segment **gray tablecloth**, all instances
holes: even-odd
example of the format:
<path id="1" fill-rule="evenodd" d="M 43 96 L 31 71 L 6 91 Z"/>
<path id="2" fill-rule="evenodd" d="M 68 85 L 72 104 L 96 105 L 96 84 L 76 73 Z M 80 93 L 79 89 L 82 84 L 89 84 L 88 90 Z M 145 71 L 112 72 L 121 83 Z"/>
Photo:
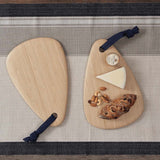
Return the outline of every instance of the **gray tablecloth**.
<path id="1" fill-rule="evenodd" d="M 67 110 L 66 116 L 64 122 L 59 126 L 55 128 L 51 127 L 43 134 L 39 137 L 39 141 L 45 141 L 49 142 L 56 141 L 102 141 L 106 142 L 111 141 L 160 141 L 160 129 L 159 125 L 160 115 L 160 51 L 160 17 L 64 17 L 66 18 L 59 17 L 51 18 L 47 17 L 31 18 L 27 17 L 23 18 L 9 18 L 0 18 L 0 142 L 7 142 L 20 141 L 38 127 L 43 122 L 38 117 L 28 106 L 24 101 L 12 83 L 7 72 L 5 63 L 7 55 L 15 46 L 24 41 L 32 38 L 41 37 L 49 37 L 57 39 L 63 46 L 67 57 L 69 78 L 69 92 Z M 126 127 L 113 130 L 104 130 L 95 128 L 88 123 L 83 112 L 83 83 L 86 65 L 91 46 L 94 41 L 101 38 L 106 38 L 116 33 L 125 29 L 131 28 L 136 25 L 140 28 L 140 33 L 131 39 L 124 38 L 115 45 L 122 54 L 131 68 L 138 82 L 143 94 L 145 110 L 142 116 L 134 123 Z"/>

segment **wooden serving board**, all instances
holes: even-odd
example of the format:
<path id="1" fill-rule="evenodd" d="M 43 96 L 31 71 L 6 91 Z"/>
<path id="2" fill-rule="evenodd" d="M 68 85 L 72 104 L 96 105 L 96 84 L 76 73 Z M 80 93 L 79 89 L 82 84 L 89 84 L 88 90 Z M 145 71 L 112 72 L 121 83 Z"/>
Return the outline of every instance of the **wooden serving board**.
<path id="1" fill-rule="evenodd" d="M 51 126 L 56 126 L 60 124 L 64 119 L 66 110 L 67 100 L 68 85 L 67 66 L 64 52 L 62 47 L 58 41 L 54 39 L 48 38 L 38 38 L 30 40 L 24 42 L 13 49 L 8 56 L 6 61 L 8 72 L 15 86 L 18 90 L 26 102 L 35 113 L 44 121 L 53 113 L 57 113 L 57 118 Z"/>
<path id="2" fill-rule="evenodd" d="M 143 102 L 143 98 L 141 92 L 132 72 L 125 61 L 121 55 L 114 46 L 112 46 L 104 52 L 99 52 L 99 47 L 107 41 L 104 39 L 100 39 L 95 42 L 92 47 L 90 53 L 86 70 L 86 72 L 84 84 L 84 109 L 86 117 L 89 123 L 94 126 L 99 128 L 106 129 L 113 129 L 123 127 L 128 125 L 136 120 L 142 113 L 144 109 Z M 98 107 L 91 107 L 88 101 L 95 92 L 96 91 L 103 86 L 105 86 L 108 90 L 104 91 L 111 99 L 115 99 L 120 97 L 125 94 L 135 94 L 137 95 L 137 99 L 135 103 L 131 108 L 129 112 L 124 114 L 120 117 L 117 119 L 109 120 L 100 118 L 97 116 L 98 112 Z M 100 75 L 114 70 L 119 68 L 121 67 L 125 67 L 126 69 L 126 84 L 125 89 L 122 89 L 115 86 L 111 84 L 96 78 L 97 75 Z M 106 63 L 106 55 L 107 55 L 111 53 L 116 53 L 120 56 L 120 60 L 117 66 L 111 66 Z"/>

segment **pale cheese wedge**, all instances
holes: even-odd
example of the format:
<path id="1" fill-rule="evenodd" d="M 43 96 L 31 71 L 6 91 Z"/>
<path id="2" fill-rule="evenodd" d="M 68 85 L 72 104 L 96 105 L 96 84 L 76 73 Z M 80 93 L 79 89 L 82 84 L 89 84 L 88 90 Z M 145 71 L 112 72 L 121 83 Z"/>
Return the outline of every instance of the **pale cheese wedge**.
<path id="1" fill-rule="evenodd" d="M 95 77 L 109 83 L 111 83 L 111 84 L 123 89 L 125 88 L 126 80 L 126 71 L 125 67 L 122 67 L 120 68 L 107 73 L 106 73 Z"/>

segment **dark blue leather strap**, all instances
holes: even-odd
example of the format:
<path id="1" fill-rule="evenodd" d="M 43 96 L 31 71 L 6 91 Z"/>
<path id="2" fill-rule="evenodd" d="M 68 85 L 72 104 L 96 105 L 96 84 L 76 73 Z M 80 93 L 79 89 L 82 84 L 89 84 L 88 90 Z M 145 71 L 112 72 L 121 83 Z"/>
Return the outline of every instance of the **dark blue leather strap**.
<path id="1" fill-rule="evenodd" d="M 57 116 L 58 115 L 54 113 L 52 114 L 51 115 L 38 129 L 30 134 L 30 136 L 23 139 L 25 142 L 36 142 L 36 141 L 41 133 L 42 133 L 56 120 Z"/>
<path id="2" fill-rule="evenodd" d="M 129 29 L 118 33 L 114 35 L 108 39 L 107 38 L 107 42 L 105 43 L 99 48 L 100 52 L 104 52 L 105 51 L 117 41 L 123 37 L 125 36 L 129 38 L 133 37 L 135 34 L 139 33 L 139 29 L 136 25 L 133 29 Z"/>

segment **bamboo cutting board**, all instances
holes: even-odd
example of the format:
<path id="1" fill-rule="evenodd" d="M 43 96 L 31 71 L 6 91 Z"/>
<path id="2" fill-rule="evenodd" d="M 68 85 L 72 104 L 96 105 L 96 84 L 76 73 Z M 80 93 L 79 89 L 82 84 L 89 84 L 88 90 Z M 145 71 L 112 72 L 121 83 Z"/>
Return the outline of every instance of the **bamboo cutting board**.
<path id="1" fill-rule="evenodd" d="M 104 39 L 100 39 L 95 42 L 92 47 L 90 53 L 87 66 L 85 78 L 84 83 L 84 109 L 86 117 L 89 123 L 94 126 L 98 128 L 107 129 L 113 129 L 123 127 L 128 125 L 135 121 L 142 114 L 144 109 L 143 102 L 143 98 L 141 92 L 137 83 L 131 70 L 128 66 L 124 59 L 114 46 L 112 46 L 104 52 L 99 52 L 99 47 L 105 43 L 107 41 Z M 105 94 L 109 95 L 111 99 L 115 99 L 125 94 L 135 94 L 137 95 L 137 99 L 135 103 L 131 108 L 129 112 L 124 114 L 117 119 L 107 120 L 108 119 L 103 119 L 98 117 L 98 107 L 91 107 L 88 101 L 95 92 L 96 91 L 103 86 L 107 88 L 107 90 L 103 92 L 105 92 Z M 126 84 L 124 89 L 122 89 L 111 84 L 96 78 L 96 76 L 97 76 L 117 69 L 121 67 L 125 67 L 126 71 Z M 111 53 L 116 53 L 119 57 L 119 62 L 117 66 L 113 66 L 107 65 L 106 60 L 106 56 L 110 54 Z"/>
<path id="2" fill-rule="evenodd" d="M 6 61 L 8 72 L 15 86 L 18 90 L 26 102 L 35 113 L 44 121 L 53 113 L 57 113 L 57 118 L 51 126 L 56 126 L 60 124 L 64 120 L 66 109 L 67 101 L 68 83 L 67 70 L 67 66 L 65 57 L 63 49 L 59 42 L 57 40 L 49 38 L 38 38 L 30 40 L 24 42 L 13 49 L 8 56 Z"/>

